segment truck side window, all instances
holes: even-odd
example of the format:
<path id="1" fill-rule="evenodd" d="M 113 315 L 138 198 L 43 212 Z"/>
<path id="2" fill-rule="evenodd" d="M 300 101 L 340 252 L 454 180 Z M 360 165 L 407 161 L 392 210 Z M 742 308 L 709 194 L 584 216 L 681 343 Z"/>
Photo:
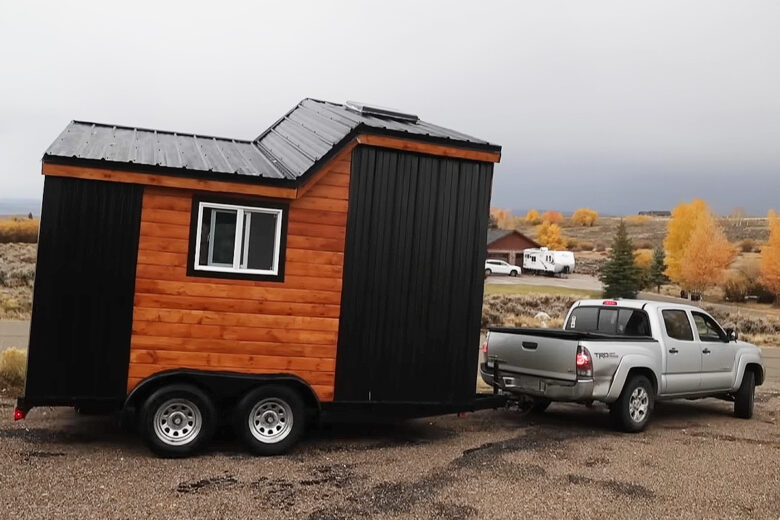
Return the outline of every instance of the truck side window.
<path id="1" fill-rule="evenodd" d="M 696 325 L 700 341 L 722 342 L 726 342 L 726 334 L 712 318 L 706 315 L 694 312 L 692 314 L 694 322 Z"/>
<path id="2" fill-rule="evenodd" d="M 662 313 L 667 334 L 671 338 L 683 341 L 693 341 L 693 333 L 686 312 L 682 310 L 663 310 Z"/>
<path id="3" fill-rule="evenodd" d="M 620 309 L 617 326 L 617 334 L 636 337 L 651 336 L 650 324 L 647 315 L 644 311 L 629 309 Z"/>

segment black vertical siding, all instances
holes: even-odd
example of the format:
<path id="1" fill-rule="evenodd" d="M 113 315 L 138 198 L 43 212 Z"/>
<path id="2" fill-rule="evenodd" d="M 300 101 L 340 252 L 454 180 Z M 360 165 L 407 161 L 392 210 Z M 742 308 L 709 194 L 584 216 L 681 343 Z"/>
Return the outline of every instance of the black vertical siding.
<path id="1" fill-rule="evenodd" d="M 335 401 L 419 402 L 454 403 L 472 400 L 475 392 L 487 227 L 493 164 L 444 158 L 359 145 L 353 152 L 335 391 Z"/>
<path id="2" fill-rule="evenodd" d="M 47 177 L 45 181 L 35 281 L 25 399 L 32 404 L 77 404 L 81 401 L 108 400 L 121 402 L 126 395 L 135 275 L 143 186 L 87 180 Z"/>

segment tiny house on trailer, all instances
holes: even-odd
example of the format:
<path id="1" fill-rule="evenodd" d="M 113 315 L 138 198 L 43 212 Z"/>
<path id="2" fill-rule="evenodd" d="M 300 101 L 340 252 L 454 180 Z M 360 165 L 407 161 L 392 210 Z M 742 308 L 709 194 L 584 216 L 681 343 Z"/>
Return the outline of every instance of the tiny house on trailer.
<path id="1" fill-rule="evenodd" d="M 345 105 L 305 99 L 253 141 L 73 121 L 43 155 L 44 191 L 25 392 L 14 415 L 22 417 L 34 406 L 72 406 L 85 410 L 129 410 L 150 447 L 161 456 L 184 456 L 206 444 L 219 421 L 228 421 L 252 451 L 261 454 L 281 453 L 299 438 L 308 419 L 334 420 L 378 414 L 410 418 L 497 406 L 500 398 L 475 395 L 484 260 L 493 166 L 500 159 L 500 146 L 419 120 L 417 116 L 355 103 Z"/>

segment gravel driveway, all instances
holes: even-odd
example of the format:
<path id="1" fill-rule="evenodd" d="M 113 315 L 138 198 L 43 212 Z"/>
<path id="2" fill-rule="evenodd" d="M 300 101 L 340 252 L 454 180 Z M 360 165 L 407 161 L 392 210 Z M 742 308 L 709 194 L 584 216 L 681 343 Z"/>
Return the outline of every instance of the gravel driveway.
<path id="1" fill-rule="evenodd" d="M 462 418 L 449 416 L 390 425 L 343 425 L 327 427 L 311 434 L 291 455 L 274 458 L 252 458 L 225 434 L 205 455 L 185 460 L 153 459 L 135 435 L 121 431 L 113 418 L 76 416 L 70 409 L 34 409 L 25 421 L 12 422 L 12 399 L 0 399 L 0 500 L 5 518 L 285 518 L 331 519 L 340 518 L 649 518 L 780 518 L 780 385 L 772 383 L 758 389 L 755 419 L 748 421 L 733 419 L 731 404 L 715 400 L 661 403 L 646 433 L 628 435 L 610 431 L 606 408 L 553 404 L 545 414 L 529 420 L 507 410 L 478 412 Z"/>

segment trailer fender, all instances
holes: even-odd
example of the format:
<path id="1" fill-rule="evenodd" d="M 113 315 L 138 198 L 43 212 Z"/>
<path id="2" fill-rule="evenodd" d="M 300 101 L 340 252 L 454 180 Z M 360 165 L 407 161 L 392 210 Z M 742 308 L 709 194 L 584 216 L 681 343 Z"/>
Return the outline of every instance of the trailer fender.
<path id="1" fill-rule="evenodd" d="M 209 394 L 218 406 L 233 406 L 245 393 L 261 384 L 274 383 L 286 384 L 295 388 L 299 391 L 306 405 L 319 413 L 322 407 L 316 394 L 309 384 L 301 378 L 292 374 L 247 374 L 243 373 L 207 371 L 188 369 L 174 369 L 156 373 L 143 380 L 130 392 L 125 401 L 124 406 L 125 410 L 132 410 L 140 406 L 146 398 L 156 389 L 168 384 L 179 383 L 187 383 L 195 385 Z"/>
<path id="2" fill-rule="evenodd" d="M 620 362 L 614 376 L 608 393 L 604 400 L 607 403 L 612 403 L 618 399 L 622 391 L 631 370 L 646 373 L 653 384 L 657 396 L 660 388 L 660 369 L 651 357 L 639 354 L 625 355 Z"/>

